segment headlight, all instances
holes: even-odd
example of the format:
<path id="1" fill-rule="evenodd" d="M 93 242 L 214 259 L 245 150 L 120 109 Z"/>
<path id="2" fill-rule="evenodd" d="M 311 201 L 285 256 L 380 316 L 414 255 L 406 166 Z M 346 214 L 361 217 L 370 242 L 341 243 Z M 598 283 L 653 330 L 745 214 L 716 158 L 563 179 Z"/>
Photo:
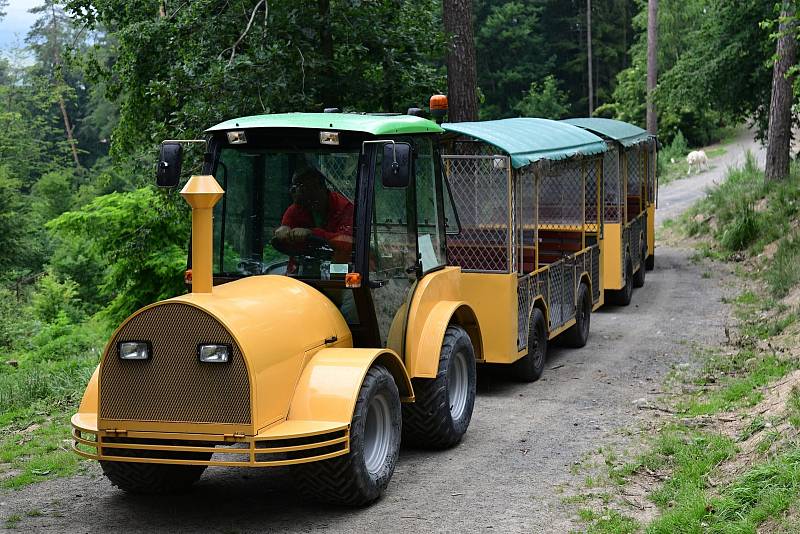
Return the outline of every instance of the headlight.
<path id="1" fill-rule="evenodd" d="M 205 344 L 198 346 L 198 357 L 201 362 L 210 363 L 227 363 L 230 358 L 230 348 L 228 345 L 220 344 Z"/>
<path id="2" fill-rule="evenodd" d="M 118 345 L 118 352 L 120 359 L 127 360 L 147 360 L 150 356 L 150 347 L 148 342 L 120 342 Z"/>

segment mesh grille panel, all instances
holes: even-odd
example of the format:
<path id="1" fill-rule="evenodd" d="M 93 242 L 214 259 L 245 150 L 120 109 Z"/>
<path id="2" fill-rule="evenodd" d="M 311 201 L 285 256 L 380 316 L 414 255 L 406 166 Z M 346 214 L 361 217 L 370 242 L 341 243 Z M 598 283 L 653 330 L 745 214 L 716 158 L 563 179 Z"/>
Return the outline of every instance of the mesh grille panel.
<path id="1" fill-rule="evenodd" d="M 113 339 L 100 371 L 100 417 L 105 419 L 172 422 L 246 424 L 250 422 L 250 387 L 244 359 L 238 346 L 225 328 L 207 313 L 187 304 L 167 303 L 146 310 L 129 321 Z M 203 364 L 197 359 L 197 346 L 202 343 L 228 344 L 233 348 L 230 364 Z M 125 361 L 119 359 L 117 343 L 121 341 L 150 341 L 152 348 L 151 358 L 146 361 Z"/>
<path id="2" fill-rule="evenodd" d="M 515 238 L 510 231 L 513 226 L 510 205 L 514 199 L 510 191 L 509 174 L 510 162 L 507 156 L 443 156 L 443 165 L 460 223 L 460 234 L 449 236 L 447 244 L 449 264 L 459 266 L 466 270 L 497 272 L 508 272 L 514 269 L 514 258 L 510 253 Z"/>
<path id="3" fill-rule="evenodd" d="M 585 194 L 581 162 L 570 161 L 553 163 L 550 168 L 550 172 L 545 173 L 540 177 L 539 196 L 539 211 L 539 229 L 561 229 L 565 227 L 580 228 L 584 222 L 584 207 L 583 203 Z"/>
<path id="4" fill-rule="evenodd" d="M 610 146 L 608 151 L 603 155 L 604 196 L 605 214 L 605 222 L 620 223 L 623 211 L 621 202 L 622 196 L 622 184 L 620 179 L 619 158 L 619 151 L 614 147 Z"/>

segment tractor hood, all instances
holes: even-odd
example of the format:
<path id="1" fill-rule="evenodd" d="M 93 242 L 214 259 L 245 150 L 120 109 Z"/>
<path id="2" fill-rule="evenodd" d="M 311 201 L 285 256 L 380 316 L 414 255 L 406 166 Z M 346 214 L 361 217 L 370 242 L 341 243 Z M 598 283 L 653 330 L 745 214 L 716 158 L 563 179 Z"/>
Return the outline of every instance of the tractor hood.
<path id="1" fill-rule="evenodd" d="M 104 430 L 179 432 L 254 435 L 264 428 L 285 418 L 300 374 L 309 357 L 321 347 L 352 347 L 352 336 L 339 311 L 327 297 L 308 285 L 284 276 L 255 276 L 214 287 L 212 292 L 187 294 L 148 306 L 136 312 L 117 329 L 107 347 L 99 371 L 99 401 L 98 428 Z M 198 346 L 204 344 L 220 344 L 229 346 L 230 360 L 226 363 L 208 363 L 199 361 Z M 150 352 L 148 360 L 121 360 L 118 346 L 125 341 L 147 343 Z"/>

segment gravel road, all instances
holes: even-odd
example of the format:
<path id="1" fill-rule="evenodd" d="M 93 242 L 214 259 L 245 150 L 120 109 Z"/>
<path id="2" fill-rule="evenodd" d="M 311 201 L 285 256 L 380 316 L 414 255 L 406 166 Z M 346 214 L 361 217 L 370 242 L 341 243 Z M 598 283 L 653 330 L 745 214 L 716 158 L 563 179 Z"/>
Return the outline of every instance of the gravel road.
<path id="1" fill-rule="evenodd" d="M 581 478 L 570 473 L 570 466 L 600 446 L 620 440 L 620 430 L 639 426 L 650 415 L 636 408 L 635 399 L 657 400 L 661 382 L 673 365 L 689 361 L 693 345 L 721 340 L 727 311 L 720 299 L 725 290 L 716 274 L 708 278 L 707 268 L 688 261 L 690 251 L 659 246 L 656 257 L 656 270 L 648 273 L 645 287 L 635 291 L 632 305 L 624 308 L 609 307 L 593 314 L 590 342 L 580 351 L 551 347 L 547 371 L 540 382 L 526 385 L 511 383 L 496 375 L 482 372 L 472 424 L 463 442 L 453 450 L 433 453 L 403 449 L 395 475 L 385 496 L 370 508 L 355 510 L 327 507 L 301 501 L 293 492 L 287 471 L 211 468 L 189 495 L 164 498 L 132 498 L 115 489 L 101 476 L 98 466 L 90 462 L 84 475 L 44 482 L 15 491 L 0 490 L 0 518 L 20 514 L 19 530 L 42 532 L 308 532 L 313 531 L 340 532 L 566 532 L 582 529 L 572 505 L 562 503 L 564 488 L 581 486 Z M 743 138 L 727 148 L 729 153 L 714 161 L 716 168 L 692 178 L 674 182 L 660 191 L 661 218 L 675 215 L 697 198 L 751 143 Z M 35 518 L 25 515 L 35 509 L 42 513 Z"/>

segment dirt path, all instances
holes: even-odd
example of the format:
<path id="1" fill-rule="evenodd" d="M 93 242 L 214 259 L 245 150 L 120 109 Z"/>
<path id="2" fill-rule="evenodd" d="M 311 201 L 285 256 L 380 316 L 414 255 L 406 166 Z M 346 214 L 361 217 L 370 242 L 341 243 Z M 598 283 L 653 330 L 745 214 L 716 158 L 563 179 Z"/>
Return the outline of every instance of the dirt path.
<path id="1" fill-rule="evenodd" d="M 620 429 L 637 428 L 645 416 L 633 402 L 644 397 L 652 401 L 659 395 L 661 382 L 672 366 L 690 360 L 693 344 L 720 341 L 727 312 L 721 301 L 723 290 L 718 277 L 688 260 L 690 251 L 658 247 L 655 272 L 648 273 L 645 287 L 636 291 L 630 307 L 605 309 L 593 315 L 590 342 L 581 350 L 552 348 L 544 379 L 529 385 L 512 384 L 496 376 L 481 375 L 473 422 L 463 443 L 450 451 L 434 453 L 404 450 L 386 497 L 367 509 L 354 510 L 325 507 L 300 501 L 292 491 L 288 471 L 210 468 L 194 491 L 184 496 L 163 498 L 132 498 L 113 488 L 90 462 L 84 475 L 44 482 L 15 491 L 0 491 L 0 519 L 15 513 L 22 517 L 17 529 L 41 532 L 311 532 L 413 532 L 417 531 L 564 532 L 582 528 L 571 505 L 563 504 L 564 487 L 581 485 L 582 479 L 569 473 L 572 465 L 605 444 L 620 441 Z M 697 177 L 675 182 L 661 192 L 662 210 L 674 214 L 700 195 L 707 183 L 721 176 L 723 158 L 716 160 L 717 168 Z M 742 157 L 738 150 L 748 144 L 730 146 L 726 159 Z M 36 509 L 41 516 L 26 516 Z"/>

